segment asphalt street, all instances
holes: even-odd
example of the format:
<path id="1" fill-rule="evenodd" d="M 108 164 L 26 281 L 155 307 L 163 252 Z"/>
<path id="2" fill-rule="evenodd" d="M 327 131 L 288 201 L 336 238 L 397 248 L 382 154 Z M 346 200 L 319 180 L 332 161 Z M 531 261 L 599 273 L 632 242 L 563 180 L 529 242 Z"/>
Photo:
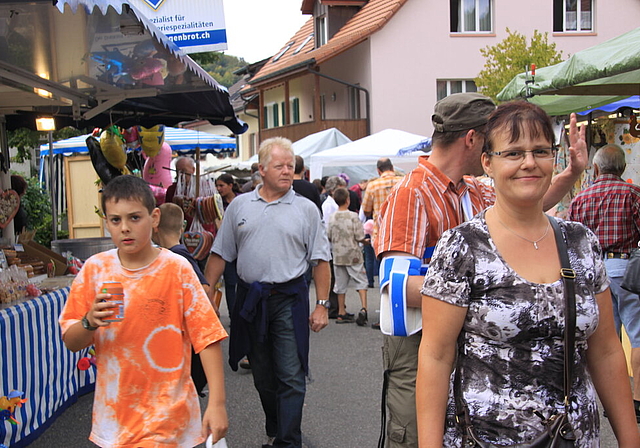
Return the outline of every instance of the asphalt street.
<path id="1" fill-rule="evenodd" d="M 373 448 L 377 446 L 380 424 L 380 399 L 382 380 L 381 352 L 382 338 L 380 331 L 351 324 L 336 324 L 334 320 L 330 320 L 328 327 L 311 337 L 310 370 L 302 427 L 304 445 L 308 448 Z M 264 418 L 249 369 L 234 372 L 225 363 L 225 378 L 229 424 L 227 443 L 230 448 L 260 447 L 265 441 Z M 62 414 L 30 447 L 37 448 L 95 447 L 88 439 L 90 431 L 93 393 L 82 397 Z M 369 289 L 369 323 L 378 321 L 379 292 L 375 289 Z M 612 448 L 617 446 L 607 419 L 602 419 L 602 448 Z M 356 291 L 350 291 L 347 295 L 347 310 L 356 314 L 361 307 Z M 228 329 L 230 320 L 224 304 L 221 311 L 222 324 Z M 206 406 L 206 397 L 201 404 Z M 228 346 L 224 342 L 225 354 Z"/>

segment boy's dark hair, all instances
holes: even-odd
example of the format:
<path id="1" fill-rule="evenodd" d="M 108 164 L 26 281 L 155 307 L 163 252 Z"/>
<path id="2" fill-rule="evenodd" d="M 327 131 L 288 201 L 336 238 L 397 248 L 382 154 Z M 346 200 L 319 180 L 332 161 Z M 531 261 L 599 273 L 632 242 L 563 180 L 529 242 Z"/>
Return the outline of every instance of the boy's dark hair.
<path id="1" fill-rule="evenodd" d="M 112 200 L 117 203 L 120 199 L 127 200 L 139 200 L 151 214 L 156 205 L 154 196 L 148 184 L 142 178 L 131 175 L 122 175 L 114 178 L 103 188 L 102 193 L 101 204 L 103 212 L 106 216 L 106 203 Z"/>
<path id="2" fill-rule="evenodd" d="M 341 206 L 347 203 L 347 201 L 349 198 L 349 192 L 346 188 L 342 187 L 338 187 L 340 188 L 335 189 L 332 196 L 334 200 L 338 206 Z"/>

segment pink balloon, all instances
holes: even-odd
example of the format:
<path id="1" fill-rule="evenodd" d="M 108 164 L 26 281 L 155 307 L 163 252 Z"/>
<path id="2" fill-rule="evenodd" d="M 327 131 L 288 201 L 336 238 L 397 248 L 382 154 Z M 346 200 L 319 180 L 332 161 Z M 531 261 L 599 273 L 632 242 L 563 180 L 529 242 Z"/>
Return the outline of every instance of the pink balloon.
<path id="1" fill-rule="evenodd" d="M 170 170 L 164 168 L 169 168 L 170 166 L 172 151 L 170 145 L 166 142 L 162 144 L 159 154 L 157 155 L 146 159 L 143 171 L 143 179 L 147 181 L 148 183 L 166 188 L 172 184 L 172 178 Z"/>

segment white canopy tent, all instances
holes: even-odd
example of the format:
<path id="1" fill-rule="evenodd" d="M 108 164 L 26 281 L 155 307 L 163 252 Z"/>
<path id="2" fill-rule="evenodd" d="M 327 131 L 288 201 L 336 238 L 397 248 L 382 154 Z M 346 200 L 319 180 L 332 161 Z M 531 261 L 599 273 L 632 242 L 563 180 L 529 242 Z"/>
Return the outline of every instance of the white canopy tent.
<path id="1" fill-rule="evenodd" d="M 350 142 L 349 138 L 336 128 L 330 128 L 309 135 L 293 143 L 294 154 L 301 156 L 308 165 L 309 158 L 312 154 Z M 258 156 L 257 154 L 246 160 L 237 164 L 237 168 L 249 170 L 253 163 L 258 162 Z"/>
<path id="2" fill-rule="evenodd" d="M 336 175 L 342 172 L 348 173 L 354 183 L 361 179 L 377 177 L 376 164 L 379 158 L 389 157 L 395 168 L 408 172 L 417 166 L 417 158 L 426 153 L 420 150 L 411 152 L 402 151 L 407 148 L 424 142 L 428 137 L 393 129 L 387 129 L 349 143 L 314 154 L 310 158 L 310 177 L 314 179 L 329 175 Z M 348 171 L 356 171 L 355 178 Z"/>

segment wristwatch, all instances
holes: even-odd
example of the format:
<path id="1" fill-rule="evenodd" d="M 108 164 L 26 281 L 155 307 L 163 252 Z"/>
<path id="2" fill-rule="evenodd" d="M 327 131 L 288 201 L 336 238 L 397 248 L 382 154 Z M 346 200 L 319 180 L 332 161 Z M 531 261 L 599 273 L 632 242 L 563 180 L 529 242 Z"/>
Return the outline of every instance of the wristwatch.
<path id="1" fill-rule="evenodd" d="M 100 327 L 95 327 L 90 325 L 90 323 L 85 315 L 81 320 L 81 321 L 83 328 L 89 331 L 94 331 L 98 329 Z"/>
<path id="2" fill-rule="evenodd" d="M 330 301 L 328 300 L 317 300 L 316 303 L 316 305 L 318 305 L 322 306 L 327 309 L 331 308 L 330 307 Z"/>

